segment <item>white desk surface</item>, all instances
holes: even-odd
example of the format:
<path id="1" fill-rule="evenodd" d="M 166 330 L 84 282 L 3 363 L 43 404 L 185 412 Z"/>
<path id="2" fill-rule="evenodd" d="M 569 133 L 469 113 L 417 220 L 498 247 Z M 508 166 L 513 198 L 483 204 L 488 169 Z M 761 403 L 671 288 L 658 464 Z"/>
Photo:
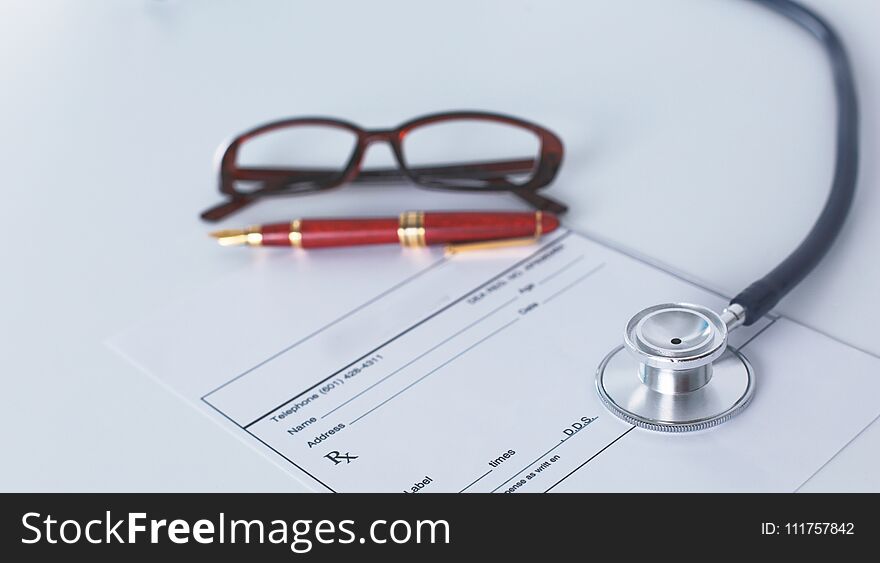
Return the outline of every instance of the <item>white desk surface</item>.
<path id="1" fill-rule="evenodd" d="M 173 490 L 296 491 L 298 483 L 111 352 L 103 340 L 256 257 L 253 253 L 222 250 L 208 241 L 197 213 L 217 200 L 212 154 L 221 140 L 252 125 L 281 116 L 327 114 L 381 128 L 433 110 L 473 108 L 511 113 L 546 124 L 566 142 L 566 162 L 551 192 L 572 205 L 568 223 L 646 254 L 731 295 L 770 268 L 799 241 L 818 213 L 828 188 L 832 159 L 833 100 L 826 63 L 814 41 L 784 20 L 743 0 L 445 2 L 432 8 L 403 1 L 362 3 L 157 1 L 31 2 L 20 0 L 0 3 L 0 127 L 1 221 L 7 242 L 0 247 L 2 410 L 1 490 Z M 880 240 L 880 170 L 876 158 L 880 125 L 880 37 L 876 32 L 880 6 L 871 0 L 813 0 L 846 38 L 858 74 L 863 144 L 859 191 L 850 221 L 829 257 L 777 310 L 786 316 L 874 354 L 880 354 L 877 244 Z M 349 188 L 331 194 L 258 204 L 226 221 L 229 226 L 319 214 L 393 214 L 404 208 L 519 208 L 508 196 L 466 197 L 401 188 Z M 810 480 L 802 490 L 880 490 L 880 426 L 876 421 Z M 378 146 L 368 158 L 386 158 Z"/>

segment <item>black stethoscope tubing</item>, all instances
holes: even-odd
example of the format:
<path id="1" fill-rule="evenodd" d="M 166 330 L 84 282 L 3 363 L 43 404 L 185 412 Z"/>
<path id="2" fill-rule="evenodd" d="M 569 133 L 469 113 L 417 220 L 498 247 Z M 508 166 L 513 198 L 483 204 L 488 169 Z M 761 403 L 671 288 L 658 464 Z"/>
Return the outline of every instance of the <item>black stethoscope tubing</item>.
<path id="1" fill-rule="evenodd" d="M 809 9 L 792 0 L 750 0 L 767 7 L 786 17 L 814 36 L 822 45 L 830 60 L 837 103 L 836 154 L 834 173 L 830 191 L 822 211 L 804 240 L 782 262 L 766 275 L 750 285 L 731 300 L 731 304 L 738 304 L 745 309 L 745 325 L 752 324 L 768 312 L 793 288 L 810 273 L 826 254 L 841 230 L 853 201 L 857 179 L 859 152 L 859 128 L 858 107 L 854 77 L 846 50 L 838 34 L 825 19 Z"/>

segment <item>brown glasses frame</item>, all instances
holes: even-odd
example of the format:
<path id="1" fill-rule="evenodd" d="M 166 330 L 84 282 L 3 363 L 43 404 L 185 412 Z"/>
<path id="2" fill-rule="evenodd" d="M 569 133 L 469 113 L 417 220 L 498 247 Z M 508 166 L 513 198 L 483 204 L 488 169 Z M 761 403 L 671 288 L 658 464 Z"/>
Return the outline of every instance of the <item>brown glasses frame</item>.
<path id="1" fill-rule="evenodd" d="M 217 221 L 264 197 L 312 193 L 336 188 L 349 183 L 364 184 L 408 181 L 425 188 L 469 192 L 510 192 L 536 208 L 560 214 L 568 210 L 564 204 L 537 193 L 554 179 L 562 162 L 564 152 L 562 140 L 550 130 L 530 122 L 502 114 L 473 111 L 458 111 L 433 114 L 411 120 L 393 129 L 383 130 L 367 130 L 347 121 L 321 117 L 292 118 L 268 123 L 250 130 L 236 137 L 225 147 L 218 163 L 220 192 L 228 196 L 228 200 L 203 212 L 201 217 L 208 221 Z M 441 122 L 457 120 L 481 120 L 519 127 L 535 133 L 541 143 L 537 159 L 526 159 L 419 167 L 407 166 L 403 143 L 404 137 L 416 128 Z M 264 133 L 297 126 L 323 126 L 343 129 L 355 134 L 357 140 L 352 155 L 343 169 L 309 168 L 245 167 L 237 166 L 238 150 L 247 141 Z M 368 146 L 377 142 L 389 143 L 399 168 L 390 168 L 362 170 L 361 165 Z M 510 180 L 507 174 L 533 172 L 528 180 L 518 184 Z M 236 181 L 258 182 L 256 189 L 245 191 L 236 189 Z"/>

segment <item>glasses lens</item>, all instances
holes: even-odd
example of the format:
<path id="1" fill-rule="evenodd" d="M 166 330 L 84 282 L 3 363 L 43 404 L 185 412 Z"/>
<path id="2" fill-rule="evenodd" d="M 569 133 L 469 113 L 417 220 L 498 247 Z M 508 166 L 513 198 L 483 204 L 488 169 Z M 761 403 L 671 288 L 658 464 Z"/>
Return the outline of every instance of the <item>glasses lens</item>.
<path id="1" fill-rule="evenodd" d="M 318 189 L 337 181 L 346 168 L 355 148 L 357 137 L 354 132 L 344 128 L 322 125 L 297 125 L 275 129 L 247 139 L 239 148 L 237 157 L 236 190 L 249 193 L 259 190 L 280 191 L 306 191 Z"/>
<path id="2" fill-rule="evenodd" d="M 474 118 L 443 121 L 417 127 L 407 133 L 403 141 L 403 152 L 407 166 L 420 182 L 441 187 L 464 189 L 502 189 L 522 186 L 533 178 L 539 158 L 541 146 L 540 138 L 528 129 L 499 122 Z"/>

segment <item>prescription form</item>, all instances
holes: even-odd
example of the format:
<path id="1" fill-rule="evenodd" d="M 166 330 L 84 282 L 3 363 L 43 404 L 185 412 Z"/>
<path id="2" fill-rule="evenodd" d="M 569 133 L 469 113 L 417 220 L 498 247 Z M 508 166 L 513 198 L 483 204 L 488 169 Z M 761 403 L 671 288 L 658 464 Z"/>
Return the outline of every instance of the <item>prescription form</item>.
<path id="1" fill-rule="evenodd" d="M 534 246 L 447 256 L 439 249 L 404 250 L 388 247 L 316 251 L 262 249 L 256 252 L 253 265 L 228 276 L 108 342 L 111 347 L 316 491 L 480 492 L 509 493 L 560 491 L 795 491 L 880 414 L 880 359 L 783 317 L 769 317 L 732 333 L 730 342 L 747 356 L 756 370 L 756 394 L 751 406 L 722 427 L 673 436 L 635 428 L 606 412 L 595 392 L 595 369 L 607 352 L 621 343 L 624 325 L 632 314 L 651 304 L 679 301 L 697 303 L 721 310 L 728 299 L 661 267 L 575 232 L 561 229 Z M 831 355 L 838 359 L 831 369 L 822 359 Z"/>

